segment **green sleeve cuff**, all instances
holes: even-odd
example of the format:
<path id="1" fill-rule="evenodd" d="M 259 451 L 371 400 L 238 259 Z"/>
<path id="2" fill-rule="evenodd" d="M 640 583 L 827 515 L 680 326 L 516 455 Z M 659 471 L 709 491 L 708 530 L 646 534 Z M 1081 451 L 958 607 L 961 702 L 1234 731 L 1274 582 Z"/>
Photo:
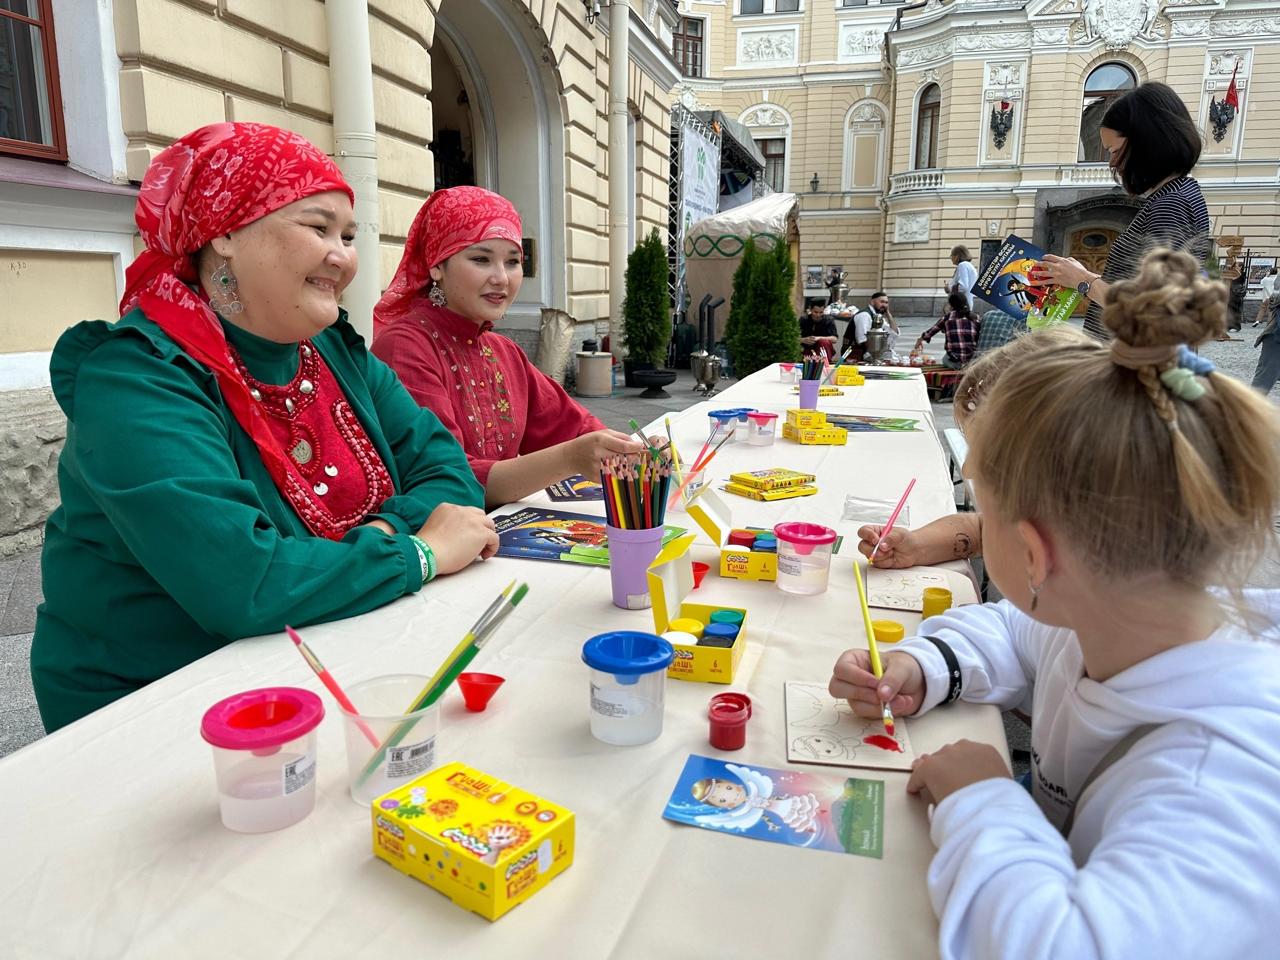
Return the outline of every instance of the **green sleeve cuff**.
<path id="1" fill-rule="evenodd" d="M 396 534 L 406 535 L 415 531 L 406 519 L 395 513 L 385 512 L 382 513 L 375 513 L 368 516 L 365 522 L 369 522 L 373 520 L 380 520 L 390 525 Z"/>

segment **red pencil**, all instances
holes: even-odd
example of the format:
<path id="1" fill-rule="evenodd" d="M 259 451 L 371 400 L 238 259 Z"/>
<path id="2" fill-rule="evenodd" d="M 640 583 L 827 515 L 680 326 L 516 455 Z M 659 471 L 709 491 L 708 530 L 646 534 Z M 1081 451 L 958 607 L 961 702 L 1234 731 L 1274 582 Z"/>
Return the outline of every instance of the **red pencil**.
<path id="1" fill-rule="evenodd" d="M 382 747 L 381 740 L 360 716 L 355 706 L 336 681 L 293 628 L 287 625 L 284 630 L 295 644 L 306 661 L 343 709 L 352 714 L 356 724 L 375 749 Z"/>
<path id="2" fill-rule="evenodd" d="M 878 549 L 892 529 L 906 502 L 916 482 L 916 478 L 912 478 L 910 481 L 883 529 L 868 559 L 868 567 L 873 562 Z"/>

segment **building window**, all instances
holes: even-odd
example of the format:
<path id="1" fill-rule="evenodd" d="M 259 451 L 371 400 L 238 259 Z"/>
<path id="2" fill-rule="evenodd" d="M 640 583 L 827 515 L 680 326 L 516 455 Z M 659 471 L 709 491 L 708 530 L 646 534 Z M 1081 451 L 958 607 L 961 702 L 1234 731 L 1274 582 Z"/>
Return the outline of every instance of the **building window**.
<path id="1" fill-rule="evenodd" d="M 868 0 L 841 0 L 840 7 L 854 7 L 865 6 L 868 4 Z"/>
<path id="2" fill-rule="evenodd" d="M 1091 71 L 1085 81 L 1082 106 L 1078 159 L 1081 162 L 1106 162 L 1108 158 L 1100 138 L 1101 120 L 1113 102 L 1121 96 L 1136 87 L 1137 81 L 1133 72 L 1124 64 L 1112 62 L 1102 64 Z"/>
<path id="3" fill-rule="evenodd" d="M 63 160 L 67 157 L 58 79 L 51 10 L 52 0 L 0 0 L 0 153 L 4 153 Z"/>
<path id="4" fill-rule="evenodd" d="M 936 168 L 938 159 L 937 147 L 941 99 L 940 90 L 938 84 L 930 84 L 921 96 L 917 110 L 916 125 L 914 169 L 925 169 Z"/>
<path id="5" fill-rule="evenodd" d="M 845 128 L 842 190 L 875 189 L 881 185 L 884 124 L 884 115 L 881 109 L 872 103 L 862 103 L 849 111 Z"/>
<path id="6" fill-rule="evenodd" d="M 743 15 L 758 14 L 791 13 L 801 12 L 801 0 L 738 0 L 738 14 Z"/>
<path id="7" fill-rule="evenodd" d="M 678 28 L 673 35 L 673 51 L 674 57 L 684 76 L 696 78 L 704 76 L 703 57 L 706 21 L 702 19 L 683 17 Z"/>
<path id="8" fill-rule="evenodd" d="M 785 138 L 755 139 L 756 146 L 760 149 L 765 161 L 765 167 L 763 173 L 764 182 L 770 186 L 775 192 L 783 192 L 785 188 L 785 175 L 786 143 Z"/>

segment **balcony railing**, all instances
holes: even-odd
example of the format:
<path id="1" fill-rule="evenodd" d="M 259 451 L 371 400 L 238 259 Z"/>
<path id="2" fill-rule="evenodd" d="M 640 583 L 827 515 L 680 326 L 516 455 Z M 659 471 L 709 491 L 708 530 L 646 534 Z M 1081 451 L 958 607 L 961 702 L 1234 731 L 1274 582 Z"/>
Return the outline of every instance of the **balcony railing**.
<path id="1" fill-rule="evenodd" d="M 1059 183 L 1066 185 L 1114 185 L 1115 181 L 1109 164 L 1069 165 L 1059 168 Z"/>
<path id="2" fill-rule="evenodd" d="M 925 170 L 892 175 L 890 183 L 890 194 L 895 195 L 918 191 L 929 191 L 941 189 L 944 185 L 944 173 L 940 170 Z"/>

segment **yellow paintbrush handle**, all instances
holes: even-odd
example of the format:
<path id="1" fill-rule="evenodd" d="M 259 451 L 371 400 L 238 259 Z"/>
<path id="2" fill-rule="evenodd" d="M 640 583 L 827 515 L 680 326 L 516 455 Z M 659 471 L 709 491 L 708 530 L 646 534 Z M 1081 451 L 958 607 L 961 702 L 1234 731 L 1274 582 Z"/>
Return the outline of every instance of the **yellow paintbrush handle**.
<path id="1" fill-rule="evenodd" d="M 878 678 L 882 676 L 883 671 L 878 651 L 867 599 L 866 590 L 863 581 L 860 564 L 855 559 L 854 570 L 862 616 L 867 637 L 870 658 L 873 674 Z"/>

